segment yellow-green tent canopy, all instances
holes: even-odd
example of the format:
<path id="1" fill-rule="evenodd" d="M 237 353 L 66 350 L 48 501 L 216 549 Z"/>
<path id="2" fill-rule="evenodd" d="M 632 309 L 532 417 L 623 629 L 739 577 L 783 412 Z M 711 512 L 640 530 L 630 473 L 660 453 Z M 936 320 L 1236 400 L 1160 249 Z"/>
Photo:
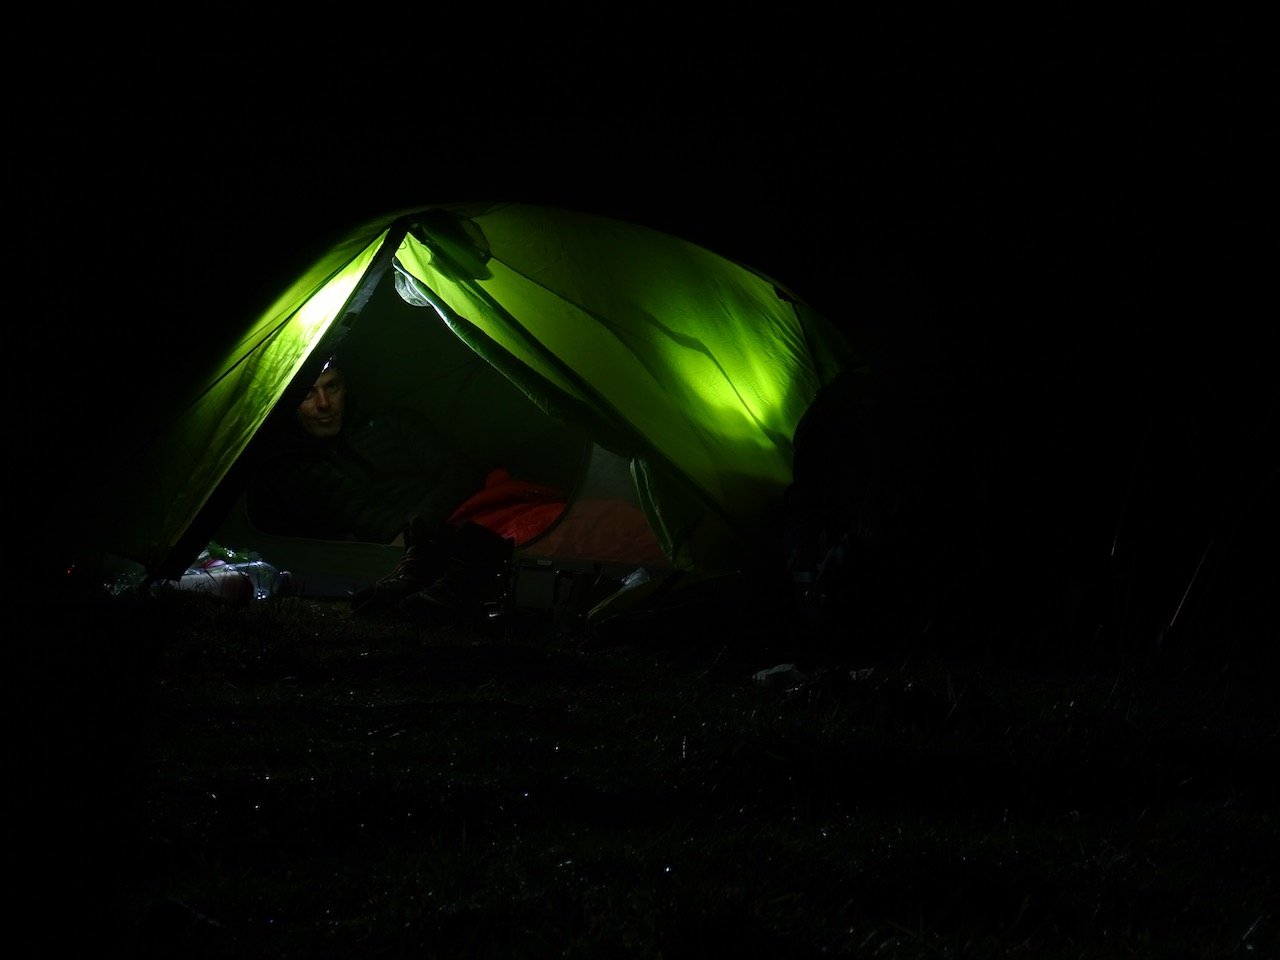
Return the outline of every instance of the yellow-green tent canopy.
<path id="1" fill-rule="evenodd" d="M 392 278 L 401 294 L 417 301 L 432 324 L 441 324 L 550 416 L 573 424 L 630 462 L 638 499 L 674 567 L 731 566 L 759 536 L 759 528 L 791 480 L 793 432 L 818 390 L 854 362 L 849 345 L 828 321 L 767 275 L 684 240 L 629 222 L 536 205 L 495 203 L 437 206 L 395 212 L 352 228 L 297 277 L 283 278 L 278 298 L 180 399 L 160 429 L 119 464 L 88 546 L 94 553 L 123 557 L 165 576 L 181 569 L 217 528 L 215 492 L 232 481 L 235 465 L 311 356 L 355 326 L 375 284 Z"/>

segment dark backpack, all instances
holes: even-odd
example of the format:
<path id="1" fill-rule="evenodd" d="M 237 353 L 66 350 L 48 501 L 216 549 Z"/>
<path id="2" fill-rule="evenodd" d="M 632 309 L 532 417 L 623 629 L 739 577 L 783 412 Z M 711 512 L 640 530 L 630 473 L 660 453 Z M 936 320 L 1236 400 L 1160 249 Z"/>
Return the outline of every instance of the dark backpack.
<path id="1" fill-rule="evenodd" d="M 781 545 L 795 603 L 805 625 L 844 638 L 856 631 L 859 643 L 893 641 L 905 631 L 918 631 L 930 614 L 939 581 L 955 546 L 954 519 L 947 505 L 950 500 L 937 427 L 917 396 L 896 396 L 860 369 L 846 372 L 823 388 L 798 425 L 794 435 L 793 479 L 783 497 Z"/>

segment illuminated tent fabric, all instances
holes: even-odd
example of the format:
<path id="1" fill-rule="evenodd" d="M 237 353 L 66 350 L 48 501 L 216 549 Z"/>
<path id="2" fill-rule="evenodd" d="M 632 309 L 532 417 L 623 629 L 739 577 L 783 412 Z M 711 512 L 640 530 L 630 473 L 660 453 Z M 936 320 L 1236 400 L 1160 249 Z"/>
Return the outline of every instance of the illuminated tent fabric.
<path id="1" fill-rule="evenodd" d="M 497 372 L 540 412 L 588 437 L 595 454 L 625 464 L 634 497 L 674 569 L 732 568 L 763 542 L 765 523 L 791 479 L 793 432 L 818 390 L 853 363 L 849 346 L 829 322 L 766 275 L 682 239 L 631 223 L 543 206 L 498 203 L 442 206 L 397 212 L 353 228 L 288 285 L 267 311 L 250 324 L 169 421 L 121 466 L 93 550 L 140 564 L 153 576 L 176 576 L 214 534 L 243 537 L 247 528 L 223 521 L 233 515 L 255 436 L 280 397 L 298 388 L 311 360 L 347 337 L 359 339 L 366 314 L 394 288 L 398 305 L 411 304 L 412 323 L 468 348 L 470 361 Z M 309 545 L 314 556 L 327 550 L 329 568 L 363 563 L 368 571 L 390 569 L 383 545 Z M 231 543 L 287 568 L 306 564 L 306 552 L 265 541 Z M 409 341 L 392 355 L 397 370 L 438 359 L 439 349 Z"/>

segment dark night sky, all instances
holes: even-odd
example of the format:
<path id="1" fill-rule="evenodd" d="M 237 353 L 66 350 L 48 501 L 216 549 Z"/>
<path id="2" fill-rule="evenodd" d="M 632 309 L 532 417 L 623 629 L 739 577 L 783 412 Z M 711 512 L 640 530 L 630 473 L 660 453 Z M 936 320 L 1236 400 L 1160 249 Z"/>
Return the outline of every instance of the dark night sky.
<path id="1" fill-rule="evenodd" d="M 1185 12 L 1153 18 L 1132 34 L 1046 43 L 1042 32 L 979 43 L 903 29 L 841 41 L 820 23 L 778 33 L 770 23 L 752 24 L 750 37 L 668 44 L 463 45 L 445 53 L 427 43 L 414 67 L 397 67 L 398 47 L 383 62 L 326 51 L 269 60 L 210 48 L 78 64 L 93 80 L 65 98 L 26 105 L 19 203 L 32 217 L 25 291 L 38 307 L 27 322 L 5 326 L 10 355 L 41 356 L 53 319 L 73 318 L 82 338 L 60 345 L 67 376 L 50 378 L 24 367 L 18 381 L 40 411 L 23 439 L 40 449 L 48 425 L 110 424 L 159 388 L 156 359 L 179 357 L 277 292 L 279 276 L 323 235 L 365 215 L 429 201 L 505 199 L 552 203 L 636 220 L 686 237 L 772 273 L 857 337 L 870 337 L 919 405 L 981 426 L 982 440 L 1059 499 L 1092 482 L 1110 509 L 1137 461 L 1168 482 L 1163 498 L 1193 497 L 1203 525 L 1267 471 L 1261 441 L 1275 397 L 1254 290 L 1275 238 L 1262 213 L 1259 116 L 1248 111 L 1253 68 L 1230 24 L 1204 24 Z M 48 454 L 52 474 L 85 470 L 85 449 L 68 444 Z M 176 325 L 158 297 L 182 304 L 189 323 Z"/>
<path id="2" fill-rule="evenodd" d="M 1157 366 L 1187 358 L 1180 341 L 1211 311 L 1215 336 L 1235 327 L 1235 294 L 1263 262 L 1251 235 L 1258 224 L 1256 124 L 1245 108 L 1250 64 L 1191 22 L 1171 36 L 1152 33 L 1147 46 L 986 47 L 939 52 L 905 38 L 833 52 L 717 51 L 693 43 L 659 53 L 510 52 L 484 48 L 431 59 L 430 69 L 318 69 L 289 63 L 243 68 L 201 57 L 141 65 L 98 78 L 60 105 L 37 107 L 35 149 L 19 200 L 34 200 L 43 222 L 67 226 L 74 245 L 38 259 L 37 270 L 54 274 L 37 288 L 77 314 L 98 304 L 62 294 L 69 271 L 127 295 L 125 311 L 139 320 L 155 312 L 154 291 L 183 297 L 196 318 L 227 324 L 277 290 L 277 276 L 321 235 L 370 213 L 436 200 L 515 199 L 567 205 L 638 220 L 688 237 L 775 274 L 838 322 L 902 331 L 921 321 L 953 332 L 967 344 L 1018 356 L 1019 344 L 1060 354 Z M 85 354 L 146 351 L 147 341 L 88 327 Z M 153 272 L 142 284 L 138 264 Z"/>
<path id="3" fill-rule="evenodd" d="M 786 281 L 836 320 L 899 327 L 927 315 L 945 326 L 1008 331 L 1039 340 L 1060 323 L 1168 344 L 1167 323 L 1149 304 L 1226 297 L 1262 258 L 1240 233 L 1258 225 L 1258 124 L 1248 108 L 1252 67 L 1229 29 L 1182 14 L 1134 21 L 1134 32 L 1085 30 L 984 36 L 985 24 L 877 24 L 878 30 L 824 31 L 822 22 L 752 22 L 716 37 L 641 31 L 620 49 L 590 32 L 535 44 L 514 36 L 425 46 L 416 59 L 397 47 L 354 55 L 369 43 L 274 51 L 271 39 L 146 48 L 136 58 L 102 50 L 75 64 L 83 83 L 55 101 L 31 101 L 19 200 L 76 234 L 75 250 L 37 261 L 65 279 L 66 263 L 119 288 L 118 257 L 155 265 L 150 287 L 184 292 L 202 317 L 220 318 L 275 290 L 283 258 L 305 256 L 307 241 L 370 213 L 433 201 L 512 199 L 560 204 L 640 220 L 745 260 Z M 183 244 L 199 244 L 197 258 L 181 257 Z M 145 255 L 158 237 L 165 256 Z"/>

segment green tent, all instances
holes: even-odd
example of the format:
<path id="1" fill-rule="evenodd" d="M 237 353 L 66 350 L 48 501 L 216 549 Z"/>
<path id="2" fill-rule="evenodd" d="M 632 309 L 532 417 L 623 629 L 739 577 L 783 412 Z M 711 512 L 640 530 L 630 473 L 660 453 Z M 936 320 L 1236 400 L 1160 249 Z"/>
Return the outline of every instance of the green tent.
<path id="1" fill-rule="evenodd" d="M 692 243 L 633 223 L 545 206 L 492 203 L 441 205 L 392 213 L 351 229 L 284 287 L 270 308 L 251 321 L 146 441 L 123 457 L 85 554 L 109 565 L 122 561 L 156 578 L 179 576 L 209 540 L 250 552 L 291 573 L 304 593 L 336 596 L 390 570 L 399 552 L 387 545 L 320 542 L 267 535 L 255 524 L 244 495 L 259 431 L 281 397 L 303 385 L 311 359 L 341 343 L 362 361 L 349 377 L 379 400 L 416 405 L 460 444 L 499 467 L 559 483 L 571 492 L 562 517 L 516 556 L 528 566 L 608 564 L 619 570 L 636 566 L 624 543 L 600 545 L 610 532 L 599 514 L 576 515 L 577 504 L 626 501 L 642 515 L 671 570 L 724 570 L 776 545 L 771 524 L 792 475 L 792 434 L 821 387 L 854 364 L 851 348 L 831 323 L 770 277 Z M 576 516 L 595 542 L 567 535 Z"/>

